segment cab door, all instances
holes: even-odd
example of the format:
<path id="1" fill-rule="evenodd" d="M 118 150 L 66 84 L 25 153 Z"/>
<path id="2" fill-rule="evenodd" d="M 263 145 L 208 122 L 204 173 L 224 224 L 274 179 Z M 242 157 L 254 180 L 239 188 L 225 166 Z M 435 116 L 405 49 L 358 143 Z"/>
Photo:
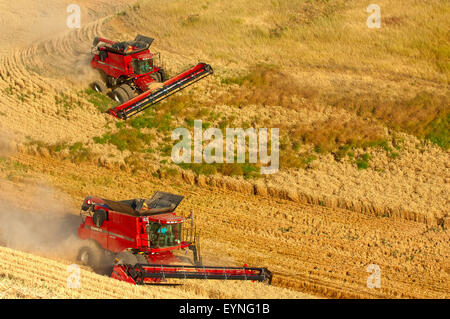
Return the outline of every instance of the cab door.
<path id="1" fill-rule="evenodd" d="M 136 242 L 137 238 L 138 218 L 124 214 L 115 212 L 111 212 L 108 219 L 108 231 L 107 242 L 108 250 L 116 253 L 124 250 L 128 248 L 138 248 Z"/>

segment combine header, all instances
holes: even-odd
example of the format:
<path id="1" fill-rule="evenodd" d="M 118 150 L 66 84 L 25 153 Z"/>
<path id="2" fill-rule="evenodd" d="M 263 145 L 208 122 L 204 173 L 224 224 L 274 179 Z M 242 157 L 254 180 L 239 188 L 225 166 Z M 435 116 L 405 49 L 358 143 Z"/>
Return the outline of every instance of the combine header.
<path id="1" fill-rule="evenodd" d="M 271 285 L 272 274 L 265 268 L 231 267 L 203 266 L 177 266 L 141 264 L 137 264 L 133 266 L 129 265 L 120 265 L 114 267 L 111 277 L 120 280 L 135 284 L 149 284 L 170 278 L 187 279 L 209 279 L 232 280 L 247 280 L 265 282 Z"/>
<path id="2" fill-rule="evenodd" d="M 171 95 L 185 88 L 207 76 L 213 73 L 211 66 L 204 63 L 200 63 L 190 69 L 164 82 L 162 87 L 157 89 L 151 89 L 134 98 L 123 104 L 108 110 L 109 113 L 114 116 L 121 119 L 125 119 L 136 114 L 153 105 L 165 99 Z"/>
<path id="3" fill-rule="evenodd" d="M 184 197 L 157 191 L 151 199 L 137 199 L 122 201 L 113 201 L 90 196 L 84 200 L 81 211 L 82 221 L 78 229 L 78 237 L 86 241 L 86 245 L 79 250 L 78 259 L 84 264 L 91 266 L 96 272 L 111 274 L 112 278 L 135 284 L 143 284 L 158 283 L 169 278 L 190 279 L 250 280 L 271 283 L 272 273 L 265 268 L 237 267 L 203 266 L 200 254 L 199 236 L 194 227 L 192 213 L 190 229 L 185 229 L 184 225 L 186 218 L 176 215 L 174 211 Z M 174 254 L 177 250 L 187 253 L 189 249 L 194 254 L 192 259 Z"/>
<path id="4" fill-rule="evenodd" d="M 93 43 L 91 66 L 100 72 L 103 81 L 96 81 L 91 85 L 95 91 L 104 93 L 110 88 L 112 98 L 122 104 L 108 110 L 109 114 L 121 119 L 126 119 L 165 99 L 171 95 L 189 86 L 213 73 L 211 66 L 202 62 L 168 80 L 164 69 L 155 64 L 155 59 L 161 55 L 150 53 L 149 48 L 154 39 L 140 35 L 139 34 L 134 41 L 122 42 L 116 42 L 106 39 L 96 37 Z"/>

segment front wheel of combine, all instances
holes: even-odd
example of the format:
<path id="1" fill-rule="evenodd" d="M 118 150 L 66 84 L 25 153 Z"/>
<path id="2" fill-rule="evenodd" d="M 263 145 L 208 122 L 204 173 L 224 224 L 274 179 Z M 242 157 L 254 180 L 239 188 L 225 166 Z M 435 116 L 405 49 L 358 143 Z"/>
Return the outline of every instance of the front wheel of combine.
<path id="1" fill-rule="evenodd" d="M 91 84 L 91 88 L 97 92 L 100 93 L 105 93 L 107 90 L 106 84 L 100 81 L 95 81 Z"/>
<path id="2" fill-rule="evenodd" d="M 112 92 L 112 96 L 114 100 L 122 104 L 129 100 L 130 99 L 126 91 L 123 87 L 118 87 Z"/>
<path id="3" fill-rule="evenodd" d="M 104 250 L 96 245 L 91 245 L 89 246 L 85 246 L 80 249 L 78 253 L 77 260 L 81 262 L 81 264 L 91 267 L 96 273 L 101 274 L 107 274 L 112 268 L 112 263 L 110 262 L 108 257 Z"/>
<path id="4" fill-rule="evenodd" d="M 135 92 L 132 87 L 128 84 L 125 84 L 121 85 L 121 86 L 126 93 L 127 93 L 128 97 L 128 99 L 131 99 L 135 97 L 136 96 Z"/>

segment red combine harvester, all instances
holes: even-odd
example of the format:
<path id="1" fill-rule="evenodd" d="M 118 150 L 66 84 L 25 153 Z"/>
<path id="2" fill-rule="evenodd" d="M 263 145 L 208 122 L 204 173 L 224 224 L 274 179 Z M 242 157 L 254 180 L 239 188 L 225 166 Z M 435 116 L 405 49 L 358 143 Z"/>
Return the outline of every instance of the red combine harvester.
<path id="1" fill-rule="evenodd" d="M 192 213 L 190 217 L 190 228 L 183 227 L 187 219 L 176 215 L 174 211 L 184 197 L 178 195 L 162 192 L 156 192 L 151 199 L 136 199 L 120 201 L 115 201 L 89 196 L 84 200 L 81 210 L 82 222 L 78 229 L 78 237 L 86 241 L 87 245 L 81 248 L 78 254 L 78 260 L 100 273 L 112 273 L 110 277 L 135 284 L 145 284 L 158 283 L 169 278 L 194 279 L 218 279 L 262 281 L 270 284 L 272 279 L 272 273 L 265 268 L 204 266 L 200 257 L 199 238 L 194 226 Z M 184 251 L 186 255 L 189 249 L 193 252 L 193 259 L 175 254 Z"/>
<path id="2" fill-rule="evenodd" d="M 112 91 L 111 97 L 121 104 L 108 110 L 109 114 L 121 119 L 126 119 L 165 99 L 171 95 L 187 87 L 213 73 L 211 66 L 204 63 L 200 63 L 168 80 L 164 70 L 155 64 L 155 59 L 161 55 L 150 53 L 149 48 L 154 39 L 140 35 L 139 34 L 134 41 L 120 42 L 115 42 L 107 39 L 96 37 L 93 42 L 91 66 L 100 72 L 103 81 L 93 81 L 92 86 L 97 92 L 105 93 L 109 87 Z"/>

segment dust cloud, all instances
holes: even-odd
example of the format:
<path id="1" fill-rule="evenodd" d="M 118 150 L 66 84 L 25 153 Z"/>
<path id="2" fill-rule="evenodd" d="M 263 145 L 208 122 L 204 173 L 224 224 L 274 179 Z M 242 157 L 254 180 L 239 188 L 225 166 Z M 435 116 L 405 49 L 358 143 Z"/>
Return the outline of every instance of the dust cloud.
<path id="1" fill-rule="evenodd" d="M 11 195 L 9 193 L 10 198 L 0 198 L 0 244 L 10 248 L 35 253 L 47 257 L 56 257 L 74 260 L 78 251 L 82 244 L 77 235 L 77 228 L 80 223 L 80 217 L 70 212 L 63 200 L 59 198 L 57 193 L 48 187 L 43 186 L 39 186 L 32 189 L 26 189 Z M 0 181 L 0 190 L 4 187 L 5 181 Z"/>

